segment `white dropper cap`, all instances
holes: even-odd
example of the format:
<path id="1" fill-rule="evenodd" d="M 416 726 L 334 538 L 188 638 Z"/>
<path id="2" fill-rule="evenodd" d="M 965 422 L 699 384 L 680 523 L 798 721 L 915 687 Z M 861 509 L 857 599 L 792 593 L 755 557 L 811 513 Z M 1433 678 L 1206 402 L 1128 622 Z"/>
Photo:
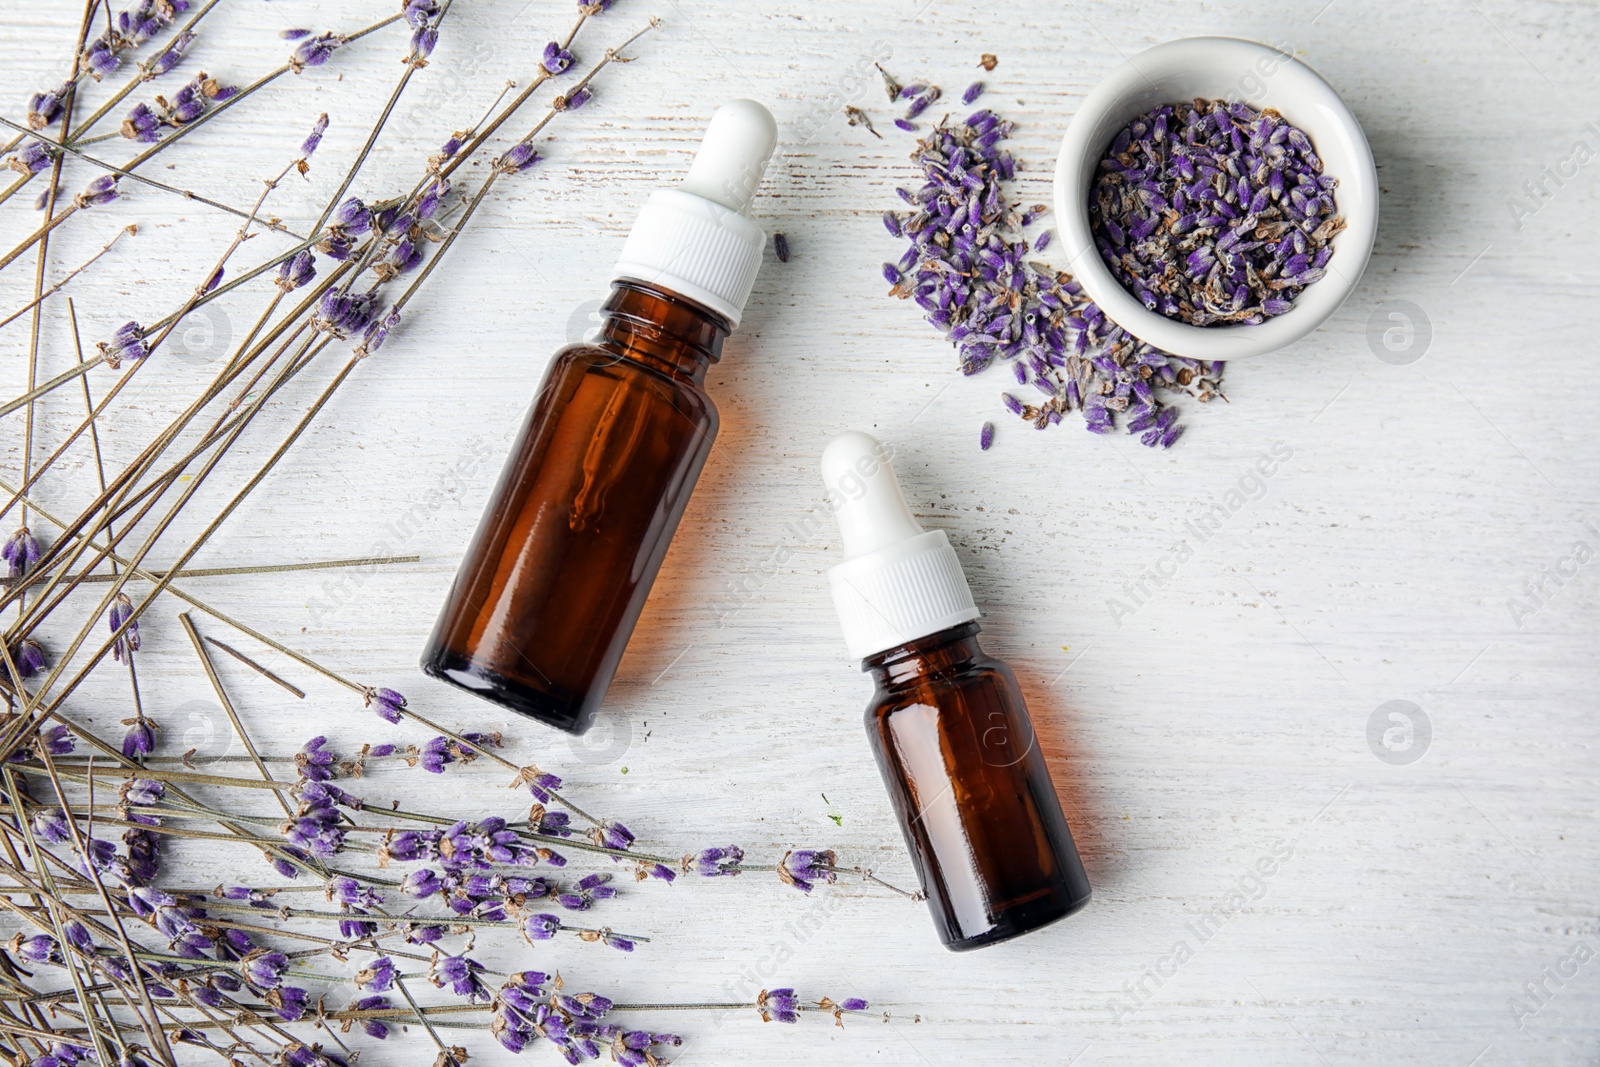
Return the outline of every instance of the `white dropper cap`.
<path id="1" fill-rule="evenodd" d="M 737 99 L 721 107 L 712 118 L 694 162 L 680 188 L 653 192 L 630 233 L 612 277 L 641 281 L 678 293 L 704 306 L 737 325 L 759 269 L 765 242 L 763 231 L 746 215 L 777 142 L 777 126 L 770 112 L 755 100 Z"/>
<path id="2" fill-rule="evenodd" d="M 890 451 L 873 436 L 853 430 L 834 439 L 823 452 L 821 467 L 829 505 L 838 517 L 845 550 L 845 561 L 829 570 L 830 587 L 851 658 L 860 660 L 980 617 L 959 562 L 943 530 L 924 531 L 910 511 L 893 470 Z"/>

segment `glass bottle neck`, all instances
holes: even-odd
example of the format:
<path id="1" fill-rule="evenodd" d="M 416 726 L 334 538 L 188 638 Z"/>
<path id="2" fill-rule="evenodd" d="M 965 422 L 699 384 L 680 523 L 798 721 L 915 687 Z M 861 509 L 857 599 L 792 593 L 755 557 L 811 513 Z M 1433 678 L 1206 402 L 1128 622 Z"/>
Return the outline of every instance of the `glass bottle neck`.
<path id="1" fill-rule="evenodd" d="M 869 672 L 879 688 L 891 690 L 930 676 L 948 676 L 958 673 L 985 656 L 977 638 L 981 628 L 977 622 L 968 622 L 938 632 L 867 658 L 863 662 L 863 669 Z"/>
<path id="2" fill-rule="evenodd" d="M 596 344 L 665 373 L 690 378 L 702 384 L 707 370 L 720 359 L 722 346 L 732 326 L 719 315 L 670 291 L 640 282 L 618 279 L 602 308 L 603 319 Z"/>

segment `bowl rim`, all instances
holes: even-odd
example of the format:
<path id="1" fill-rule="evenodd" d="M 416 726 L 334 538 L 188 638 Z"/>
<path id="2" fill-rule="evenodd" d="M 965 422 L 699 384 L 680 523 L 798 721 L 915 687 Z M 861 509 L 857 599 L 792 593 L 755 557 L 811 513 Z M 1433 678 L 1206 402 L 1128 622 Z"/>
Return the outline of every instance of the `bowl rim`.
<path id="1" fill-rule="evenodd" d="M 1143 51 L 1118 67 L 1093 89 L 1073 116 L 1062 142 L 1054 177 L 1054 204 L 1059 236 L 1071 270 L 1086 292 L 1111 320 L 1135 337 L 1172 354 L 1207 361 L 1252 357 L 1280 350 L 1311 333 L 1336 311 L 1354 290 L 1371 254 L 1378 222 L 1377 174 L 1370 147 L 1358 120 L 1332 86 L 1307 64 L 1279 49 L 1238 37 L 1196 36 L 1165 42 Z M 1333 172 L 1339 180 L 1337 202 L 1348 227 L 1334 238 L 1326 276 L 1300 293 L 1290 311 L 1255 325 L 1191 326 L 1150 310 L 1124 289 L 1105 265 L 1093 241 L 1088 218 L 1089 192 L 1094 170 L 1114 133 L 1149 106 L 1135 103 L 1172 76 L 1220 73 L 1240 83 L 1261 61 L 1277 65 L 1266 81 L 1266 91 L 1251 106 L 1276 108 L 1309 135 L 1325 158 L 1333 144 L 1352 164 Z"/>

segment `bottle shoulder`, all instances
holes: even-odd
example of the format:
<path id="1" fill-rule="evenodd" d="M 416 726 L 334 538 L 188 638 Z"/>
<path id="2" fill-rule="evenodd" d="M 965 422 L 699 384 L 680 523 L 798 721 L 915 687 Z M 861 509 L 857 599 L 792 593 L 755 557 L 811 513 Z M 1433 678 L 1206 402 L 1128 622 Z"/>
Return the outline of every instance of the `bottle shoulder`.
<path id="1" fill-rule="evenodd" d="M 938 705 L 957 700 L 964 700 L 981 691 L 991 690 L 1010 698 L 1018 693 L 1015 676 L 1005 662 L 982 655 L 947 669 L 925 671 L 906 678 L 891 680 L 879 676 L 868 710 L 869 716 L 886 714 L 911 706 Z"/>

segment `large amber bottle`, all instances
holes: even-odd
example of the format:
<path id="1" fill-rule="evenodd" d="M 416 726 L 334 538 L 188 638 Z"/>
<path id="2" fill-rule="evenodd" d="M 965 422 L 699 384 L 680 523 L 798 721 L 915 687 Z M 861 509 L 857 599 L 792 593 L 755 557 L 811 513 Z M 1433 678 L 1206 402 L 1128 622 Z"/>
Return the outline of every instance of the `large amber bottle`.
<path id="1" fill-rule="evenodd" d="M 421 660 L 425 673 L 566 731 L 583 732 L 605 695 L 716 435 L 718 414 L 704 387 L 706 373 L 739 318 L 760 264 L 764 234 L 745 214 L 775 143 L 776 127 L 768 111 L 755 101 L 736 100 L 717 111 L 683 187 L 654 193 L 624 248 L 597 339 L 559 351 L 540 386 L 529 419 L 506 464 Z"/>

